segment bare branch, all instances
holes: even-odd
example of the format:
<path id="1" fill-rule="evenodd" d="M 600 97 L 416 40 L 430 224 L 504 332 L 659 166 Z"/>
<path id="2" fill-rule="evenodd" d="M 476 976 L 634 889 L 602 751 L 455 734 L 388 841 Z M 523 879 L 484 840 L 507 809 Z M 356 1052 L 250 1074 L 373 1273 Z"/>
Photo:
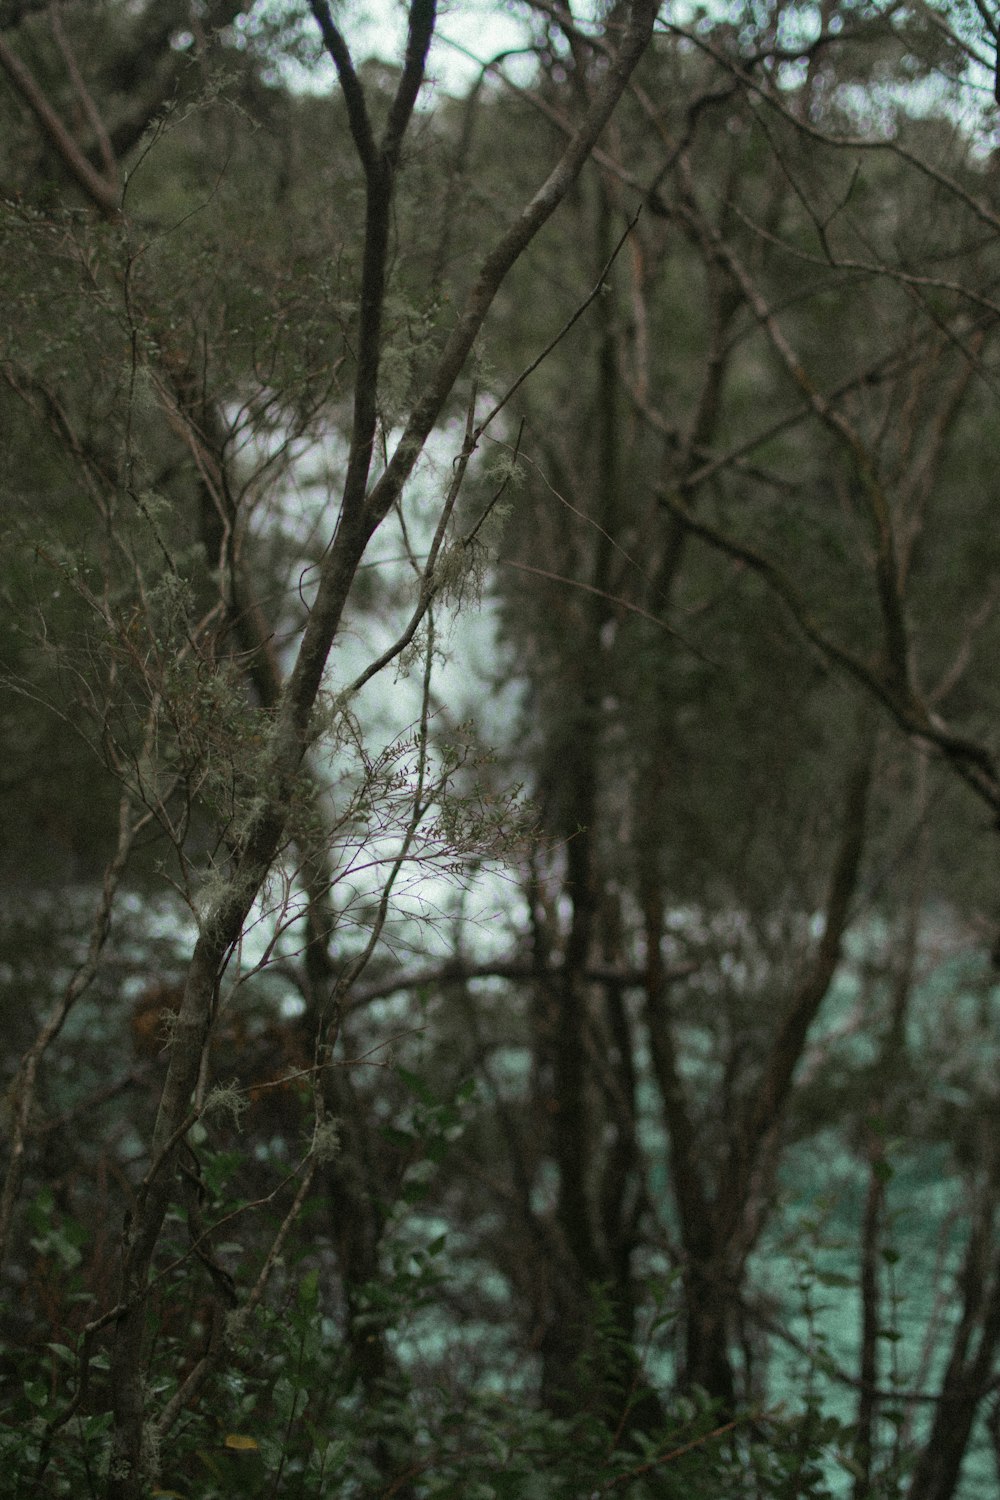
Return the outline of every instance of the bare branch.
<path id="1" fill-rule="evenodd" d="M 887 708 L 901 729 L 911 736 L 935 746 L 992 811 L 1000 816 L 1000 777 L 993 754 L 986 747 L 950 731 L 940 718 L 932 713 L 914 696 L 900 697 L 895 685 L 883 678 L 856 655 L 827 636 L 788 577 L 772 561 L 698 519 L 670 493 L 662 490 L 659 497 L 681 518 L 688 529 L 719 550 L 749 566 L 763 578 L 789 610 L 804 635 L 828 659 L 854 679 Z"/>
<path id="2" fill-rule="evenodd" d="M 118 837 L 115 852 L 105 871 L 100 899 L 93 920 L 87 954 L 70 979 L 22 1060 L 12 1087 L 12 1118 L 7 1169 L 0 1198 L 0 1266 L 8 1251 L 14 1213 L 24 1174 L 26 1149 L 34 1107 L 37 1075 L 45 1054 L 58 1036 L 74 1007 L 96 978 L 110 928 L 114 899 L 136 835 L 151 819 L 147 813 L 134 822 L 131 798 L 126 794 L 120 799 Z"/>
<path id="3" fill-rule="evenodd" d="M 117 180 L 112 180 L 95 171 L 45 96 L 44 92 L 23 60 L 0 32 L 0 66 L 7 74 L 12 85 L 29 107 L 42 131 L 59 156 L 70 175 L 88 199 L 106 218 L 117 218 L 121 205 L 121 187 Z"/>

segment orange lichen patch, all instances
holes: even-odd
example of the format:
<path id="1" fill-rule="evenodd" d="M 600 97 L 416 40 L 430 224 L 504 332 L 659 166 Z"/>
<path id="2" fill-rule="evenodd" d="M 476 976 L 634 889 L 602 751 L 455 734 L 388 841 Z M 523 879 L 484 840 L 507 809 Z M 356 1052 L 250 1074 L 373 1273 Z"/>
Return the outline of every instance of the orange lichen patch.
<path id="1" fill-rule="evenodd" d="M 179 1010 L 183 992 L 181 986 L 174 984 L 153 984 L 141 994 L 133 1007 L 130 1019 L 134 1050 L 137 1056 L 147 1058 L 157 1055 L 163 1048 L 168 1040 L 171 1020 Z"/>

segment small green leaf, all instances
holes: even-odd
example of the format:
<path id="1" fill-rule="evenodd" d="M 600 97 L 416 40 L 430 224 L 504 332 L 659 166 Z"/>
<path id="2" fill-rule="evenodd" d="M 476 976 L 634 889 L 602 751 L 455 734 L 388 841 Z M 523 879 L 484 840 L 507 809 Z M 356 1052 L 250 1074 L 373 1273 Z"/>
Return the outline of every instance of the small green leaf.
<path id="1" fill-rule="evenodd" d="M 855 1279 L 843 1273 L 832 1271 L 821 1271 L 816 1273 L 816 1280 L 820 1286 L 831 1288 L 852 1288 L 855 1284 Z"/>
<path id="2" fill-rule="evenodd" d="M 436 1097 L 421 1077 L 417 1074 L 401 1066 L 396 1069 L 397 1076 L 420 1101 L 429 1106 L 433 1106 L 438 1102 Z"/>

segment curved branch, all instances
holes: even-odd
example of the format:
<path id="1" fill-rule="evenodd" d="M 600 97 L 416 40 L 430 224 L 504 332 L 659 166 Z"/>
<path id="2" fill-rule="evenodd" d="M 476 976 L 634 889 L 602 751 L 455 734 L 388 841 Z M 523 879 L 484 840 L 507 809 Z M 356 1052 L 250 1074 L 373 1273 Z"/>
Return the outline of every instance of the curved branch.
<path id="1" fill-rule="evenodd" d="M 310 9 L 319 27 L 324 45 L 335 65 L 347 109 L 349 125 L 356 149 L 366 173 L 374 169 L 377 158 L 377 150 L 363 89 L 357 75 L 347 42 L 333 20 L 327 0 L 310 0 Z"/>
<path id="2" fill-rule="evenodd" d="M 105 217 L 116 218 L 121 209 L 121 188 L 119 182 L 110 180 L 95 170 L 49 102 L 39 84 L 23 60 L 0 34 L 0 65 L 6 73 L 12 85 L 28 106 L 44 134 L 61 159 L 69 174 L 91 202 Z"/>
<path id="3" fill-rule="evenodd" d="M 956 771 L 1000 820 L 1000 775 L 994 755 L 985 746 L 953 732 L 912 693 L 904 695 L 855 654 L 825 634 L 791 580 L 771 560 L 698 519 L 673 494 L 661 489 L 658 496 L 683 522 L 687 529 L 710 545 L 755 571 L 784 603 L 801 631 L 824 657 L 852 677 L 887 709 L 900 728 L 906 733 L 937 748 Z"/>
<path id="4" fill-rule="evenodd" d="M 651 37 L 658 8 L 657 0 L 633 0 L 619 47 L 583 119 L 548 178 L 486 256 L 463 311 L 448 340 L 423 395 L 414 408 L 388 466 L 370 495 L 367 507 L 372 528 L 386 515 L 405 484 L 477 337 L 499 287 L 518 258 L 560 204 L 582 170 Z"/>

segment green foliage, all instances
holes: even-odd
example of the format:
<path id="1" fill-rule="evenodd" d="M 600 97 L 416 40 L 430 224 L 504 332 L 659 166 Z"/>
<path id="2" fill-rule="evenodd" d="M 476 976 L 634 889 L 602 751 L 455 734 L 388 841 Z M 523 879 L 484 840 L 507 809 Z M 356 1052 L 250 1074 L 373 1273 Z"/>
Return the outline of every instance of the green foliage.
<path id="1" fill-rule="evenodd" d="M 996 1026 L 997 602 L 997 216 L 990 99 L 995 45 L 976 6 L 737 4 L 664 18 L 592 161 L 509 276 L 412 478 L 383 521 L 342 501 L 362 417 L 376 485 L 428 383 L 495 238 L 529 204 L 602 83 L 627 6 L 570 26 L 557 6 L 529 10 L 513 91 L 484 75 L 457 98 L 425 86 L 384 204 L 340 89 L 315 85 L 316 34 L 304 7 L 217 0 L 68 0 L 56 7 L 0 3 L 0 273 L 7 317 L 0 333 L 2 769 L 0 1018 L 9 1217 L 0 1304 L 0 1494 L 98 1496 L 130 1483 L 117 1439 L 133 1418 L 110 1372 L 127 1347 L 141 1410 L 128 1440 L 154 1493 L 183 1497 L 624 1500 L 898 1500 L 927 1454 L 937 1415 L 967 1405 L 971 1434 L 961 1495 L 988 1494 L 986 1409 L 996 1390 Z M 354 57 L 373 130 L 391 118 L 400 65 Z M 127 1283 L 141 1223 L 166 1198 L 137 1287 Z M 339 632 L 322 662 L 294 655 L 335 614 Z M 388 228 L 384 267 L 365 235 L 379 208 Z M 378 303 L 378 376 L 362 363 Z M 288 683 L 321 678 L 315 699 L 293 699 Z"/>
<path id="2" fill-rule="evenodd" d="M 407 1436 L 394 1482 L 411 1484 L 420 1500 L 457 1500 L 461 1496 L 537 1496 L 541 1500 L 568 1500 L 581 1494 L 622 1495 L 634 1500 L 721 1496 L 830 1496 L 822 1477 L 827 1452 L 848 1438 L 838 1422 L 811 1408 L 798 1417 L 747 1413 L 722 1421 L 709 1401 L 679 1401 L 660 1429 L 631 1440 L 609 1434 L 607 1425 L 592 1413 L 561 1420 L 548 1415 L 526 1396 L 461 1386 L 445 1366 L 429 1382 L 390 1394 L 376 1407 L 359 1399 L 334 1316 L 324 1304 L 319 1269 L 288 1274 L 284 1296 L 231 1333 L 232 1364 L 157 1450 L 158 1477 L 152 1493 L 215 1500 L 233 1496 L 372 1496 L 383 1493 L 388 1480 L 373 1465 L 373 1452 Z M 78 1371 L 76 1351 L 51 1344 L 46 1375 L 23 1375 L 21 1394 L 1 1413 L 0 1450 L 16 1487 L 0 1493 L 22 1493 L 31 1481 L 34 1493 L 57 1496 L 91 1492 L 107 1471 L 108 1411 L 83 1412 L 68 1405 Z M 405 1251 L 377 1290 L 391 1297 L 399 1324 L 423 1299 L 421 1278 L 403 1270 Z M 167 1340 L 159 1348 L 164 1373 L 151 1376 L 158 1395 L 170 1394 L 171 1349 Z M 96 1389 L 104 1362 L 97 1357 L 90 1363 Z"/>

